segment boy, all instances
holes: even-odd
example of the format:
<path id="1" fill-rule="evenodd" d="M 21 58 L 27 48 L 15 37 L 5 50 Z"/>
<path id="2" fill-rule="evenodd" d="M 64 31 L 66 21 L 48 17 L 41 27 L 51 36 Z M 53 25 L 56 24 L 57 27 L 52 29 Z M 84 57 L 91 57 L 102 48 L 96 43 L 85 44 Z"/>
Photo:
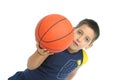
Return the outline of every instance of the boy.
<path id="1" fill-rule="evenodd" d="M 18 72 L 13 76 L 8 79 L 9 80 L 71 80 L 74 76 L 79 68 L 81 66 L 86 63 L 87 59 L 87 55 L 84 49 L 87 49 L 93 46 L 93 42 L 99 37 L 100 33 L 98 23 L 91 19 L 83 19 L 74 29 L 74 38 L 72 44 L 65 50 L 61 52 L 54 54 L 55 53 L 51 53 L 45 49 L 41 49 L 39 46 L 39 44 L 35 45 L 37 46 L 37 49 L 34 54 L 31 55 L 28 60 L 27 68 L 26 70 L 22 72 Z"/>

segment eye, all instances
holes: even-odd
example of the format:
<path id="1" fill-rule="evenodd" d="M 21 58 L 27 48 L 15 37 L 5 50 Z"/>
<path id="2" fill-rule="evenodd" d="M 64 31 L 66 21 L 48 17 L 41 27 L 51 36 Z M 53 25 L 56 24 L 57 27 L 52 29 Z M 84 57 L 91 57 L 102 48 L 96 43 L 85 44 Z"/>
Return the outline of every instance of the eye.
<path id="1" fill-rule="evenodd" d="M 92 41 L 90 39 L 86 37 L 85 40 L 88 42 Z"/>
<path id="2" fill-rule="evenodd" d="M 78 34 L 82 34 L 82 31 L 77 31 Z"/>

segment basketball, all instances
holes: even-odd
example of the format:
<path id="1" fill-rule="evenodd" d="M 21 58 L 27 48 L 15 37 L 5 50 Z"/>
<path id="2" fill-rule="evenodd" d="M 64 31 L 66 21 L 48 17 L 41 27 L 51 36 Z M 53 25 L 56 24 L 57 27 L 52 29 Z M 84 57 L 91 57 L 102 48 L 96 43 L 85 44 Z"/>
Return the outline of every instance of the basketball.
<path id="1" fill-rule="evenodd" d="M 70 22 L 67 18 L 62 15 L 58 14 L 50 14 L 46 16 L 41 19 L 38 23 L 35 30 L 35 37 L 37 42 L 39 43 L 40 47 L 46 49 L 50 52 L 57 53 L 62 51 L 68 48 L 69 44 L 70 45 L 73 40 L 74 35 L 73 28 L 72 24 Z"/>

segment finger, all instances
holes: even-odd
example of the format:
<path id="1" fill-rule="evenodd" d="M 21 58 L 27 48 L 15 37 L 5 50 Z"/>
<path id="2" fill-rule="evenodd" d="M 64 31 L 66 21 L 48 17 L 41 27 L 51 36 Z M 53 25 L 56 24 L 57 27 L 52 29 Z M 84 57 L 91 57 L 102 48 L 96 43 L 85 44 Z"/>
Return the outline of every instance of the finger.
<path id="1" fill-rule="evenodd" d="M 49 51 L 45 51 L 45 54 L 49 54 Z"/>
<path id="2" fill-rule="evenodd" d="M 51 52 L 48 54 L 53 55 L 55 54 Z"/>
<path id="3" fill-rule="evenodd" d="M 36 48 L 39 48 L 39 44 L 36 44 Z"/>

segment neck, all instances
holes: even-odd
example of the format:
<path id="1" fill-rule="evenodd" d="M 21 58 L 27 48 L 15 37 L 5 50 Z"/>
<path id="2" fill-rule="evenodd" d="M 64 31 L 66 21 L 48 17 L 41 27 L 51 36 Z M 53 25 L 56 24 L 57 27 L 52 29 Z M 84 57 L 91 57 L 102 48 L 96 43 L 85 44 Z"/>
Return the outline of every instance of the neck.
<path id="1" fill-rule="evenodd" d="M 79 51 L 80 50 L 72 50 L 68 48 L 67 50 L 71 53 L 71 54 Z"/>

